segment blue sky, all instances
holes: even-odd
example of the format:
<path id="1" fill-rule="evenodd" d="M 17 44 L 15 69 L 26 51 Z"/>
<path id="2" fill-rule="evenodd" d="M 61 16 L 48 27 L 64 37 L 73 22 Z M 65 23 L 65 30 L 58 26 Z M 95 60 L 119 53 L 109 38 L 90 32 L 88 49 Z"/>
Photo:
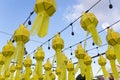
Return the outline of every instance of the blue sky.
<path id="1" fill-rule="evenodd" d="M 43 38 L 39 38 L 38 36 L 31 36 L 31 40 L 39 41 L 40 43 L 32 41 L 30 41 L 26 44 L 26 48 L 28 52 L 29 53 L 38 47 L 41 43 L 42 42 L 44 42 L 53 36 L 58 32 L 68 25 L 68 24 L 74 20 L 79 16 L 86 10 L 94 4 L 97 0 L 67 0 L 69 1 L 61 0 L 56 0 L 57 6 L 57 10 L 55 14 L 51 17 L 49 27 L 49 31 L 47 36 Z M 0 17 L 0 31 L 2 31 L 8 33 L 13 34 L 16 29 L 18 28 L 21 23 L 23 23 L 28 16 L 31 11 L 33 11 L 35 0 L 1 0 L 0 5 L 0 12 L 1 10 Z M 109 5 L 108 0 L 102 0 L 98 5 L 91 10 L 91 12 L 94 12 L 97 17 L 99 21 L 99 24 L 97 28 L 98 31 L 102 30 L 102 29 L 120 19 L 120 1 L 112 0 L 111 0 L 113 4 L 113 9 L 109 9 L 108 6 Z M 64 31 L 61 35 L 61 36 L 65 42 L 65 48 L 78 42 L 84 39 L 85 39 L 86 33 L 81 27 L 79 21 L 79 19 L 74 25 L 73 23 L 75 35 L 73 36 L 71 36 L 71 27 Z M 2 47 L 6 44 L 7 40 L 9 40 L 11 36 L 6 34 L 0 33 L 0 49 L 2 52 Z M 46 56 L 45 60 L 51 56 L 53 56 L 55 53 L 53 49 L 52 48 L 49 50 L 47 49 L 48 45 L 46 43 L 43 47 Z M 97 57 L 92 61 L 96 61 L 96 64 L 92 63 L 92 67 L 94 72 L 95 75 L 97 71 L 100 68 L 97 62 Z M 91 39 L 87 41 L 87 49 L 91 49 L 92 48 L 96 46 L 92 46 L 92 39 Z M 105 36 L 106 38 L 106 31 L 100 34 L 101 38 L 102 38 L 103 44 L 106 43 Z M 71 50 L 69 49 L 63 52 L 70 58 L 75 56 L 74 55 L 70 56 Z M 105 47 L 103 47 L 99 48 L 99 53 L 105 52 L 107 49 L 106 45 Z M 96 49 L 89 52 L 91 56 L 97 55 L 97 51 Z M 120 30 L 120 24 L 116 24 L 118 25 L 114 26 L 114 29 L 119 32 Z M 35 13 L 31 18 L 32 23 L 33 22 L 36 15 Z M 73 62 L 75 62 L 78 60 L 74 58 L 72 58 Z M 76 46 L 71 49 L 75 50 L 76 48 Z M 32 26 L 28 26 L 29 31 L 31 27 Z M 109 64 L 106 66 L 109 67 Z M 73 53 L 75 52 L 73 51 L 72 51 Z M 32 62 L 35 63 L 35 61 Z M 33 56 L 32 54 L 31 57 Z"/>

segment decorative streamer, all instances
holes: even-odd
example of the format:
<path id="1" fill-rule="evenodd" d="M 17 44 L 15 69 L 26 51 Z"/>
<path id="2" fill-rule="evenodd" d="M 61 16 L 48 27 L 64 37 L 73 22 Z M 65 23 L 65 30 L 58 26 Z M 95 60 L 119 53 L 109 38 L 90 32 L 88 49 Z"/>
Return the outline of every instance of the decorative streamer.
<path id="1" fill-rule="evenodd" d="M 10 41 L 8 42 L 7 43 L 2 49 L 2 53 L 4 57 L 5 55 L 5 61 L 6 59 L 4 66 L 3 71 L 2 69 L 2 74 L 5 74 L 6 71 L 8 71 L 10 63 L 12 59 L 12 57 L 15 51 L 15 48 L 12 42 Z"/>
<path id="2" fill-rule="evenodd" d="M 20 74 L 20 70 L 22 69 L 22 65 L 24 53 L 24 48 L 25 42 L 26 44 L 29 40 L 30 36 L 29 32 L 26 27 L 22 24 L 21 24 L 19 28 L 15 31 L 14 35 L 14 39 L 16 42 L 17 43 L 16 48 L 16 52 L 15 56 L 16 54 L 15 58 L 16 56 L 17 67 L 16 78 L 14 79 L 18 80 L 19 78 L 18 77 Z"/>
<path id="3" fill-rule="evenodd" d="M 35 58 L 37 62 L 36 65 L 36 71 L 35 72 L 38 77 L 39 75 L 39 78 L 43 78 L 42 72 L 43 74 L 42 69 L 42 62 L 44 59 L 44 52 L 41 46 L 35 54 Z"/>
<path id="4" fill-rule="evenodd" d="M 102 42 L 98 33 L 96 29 L 98 22 L 98 21 L 95 15 L 94 14 L 89 12 L 90 13 L 83 13 L 83 14 L 80 21 L 81 25 L 84 30 L 89 32 L 89 34 L 90 32 L 96 45 L 101 45 L 102 43 Z"/>
<path id="5" fill-rule="evenodd" d="M 114 77 L 116 80 L 119 80 L 119 76 L 116 66 L 115 62 L 116 58 L 116 56 L 114 52 L 113 47 L 109 46 L 108 45 L 108 50 L 106 51 L 106 55 L 107 59 L 111 62 L 110 63 Z"/>
<path id="6" fill-rule="evenodd" d="M 45 74 L 44 80 L 50 80 L 50 76 L 49 76 L 51 68 L 52 68 L 52 66 L 49 60 L 46 60 L 48 61 L 44 64 Z"/>
<path id="7" fill-rule="evenodd" d="M 10 80 L 14 80 L 14 73 L 16 69 L 15 70 L 15 65 L 13 63 L 10 67 Z"/>
<path id="8" fill-rule="evenodd" d="M 25 60 L 24 60 L 25 72 L 25 80 L 30 80 L 30 76 L 31 70 L 32 61 L 30 57 L 31 56 L 27 56 Z"/>
<path id="9" fill-rule="evenodd" d="M 107 34 L 106 39 L 109 45 L 113 46 L 115 55 L 116 55 L 117 59 L 120 65 L 120 35 L 117 31 L 116 33 L 113 29 L 108 29 L 108 33 Z"/>
<path id="10" fill-rule="evenodd" d="M 69 61 L 67 64 L 68 76 L 68 80 L 75 80 L 74 70 L 74 66 L 72 62 L 73 61 Z"/>
<path id="11" fill-rule="evenodd" d="M 36 5 L 35 3 L 34 11 L 35 11 L 37 15 L 32 26 L 31 33 L 31 34 L 35 34 L 35 31 L 37 33 L 39 37 L 43 37 L 47 35 L 48 31 L 48 28 L 50 16 L 51 16 L 55 13 L 56 9 L 56 4 L 55 0 L 49 0 L 51 1 L 45 0 L 36 0 Z"/>
<path id="12" fill-rule="evenodd" d="M 92 72 L 91 66 L 92 60 L 92 58 L 88 55 L 87 54 L 84 58 L 84 63 L 86 66 L 86 73 L 85 74 L 86 80 L 91 80 L 92 78 L 91 72 Z"/>
<path id="13" fill-rule="evenodd" d="M 85 74 L 85 69 L 84 58 L 86 54 L 85 50 L 84 50 L 80 44 L 78 44 L 77 49 L 76 51 L 75 49 L 75 55 L 78 60 L 79 68 L 80 66 L 81 75 L 84 76 Z"/>
<path id="14" fill-rule="evenodd" d="M 109 73 L 107 71 L 105 67 L 106 63 L 106 59 L 101 55 L 98 60 L 99 65 L 100 65 L 103 72 L 105 78 L 108 78 L 109 77 Z"/>

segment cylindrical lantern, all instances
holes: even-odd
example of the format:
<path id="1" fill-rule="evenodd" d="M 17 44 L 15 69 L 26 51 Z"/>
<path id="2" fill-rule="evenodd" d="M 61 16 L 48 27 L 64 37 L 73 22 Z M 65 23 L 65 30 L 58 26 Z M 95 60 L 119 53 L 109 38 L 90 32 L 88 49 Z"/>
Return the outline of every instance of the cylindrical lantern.
<path id="1" fill-rule="evenodd" d="M 89 12 L 90 13 L 83 13 L 83 14 L 80 21 L 82 28 L 89 33 L 91 33 L 92 36 L 95 44 L 97 45 L 101 45 L 102 42 L 96 29 L 98 22 L 98 21 L 95 15 L 94 14 Z"/>
<path id="2" fill-rule="evenodd" d="M 27 80 L 30 80 L 30 76 L 31 70 L 32 61 L 30 57 L 31 56 L 27 56 L 25 60 L 24 61 L 24 65 L 26 69 L 25 70 L 25 77 L 26 75 L 25 79 Z"/>
<path id="3" fill-rule="evenodd" d="M 105 67 L 106 63 L 106 59 L 101 55 L 98 60 L 98 64 L 101 66 L 102 70 L 103 73 L 105 78 L 108 78 L 109 77 L 109 73 L 107 71 Z"/>
<path id="4" fill-rule="evenodd" d="M 74 67 L 73 63 L 71 62 L 73 61 L 69 61 L 67 64 L 68 76 L 68 80 L 75 80 Z"/>
<path id="5" fill-rule="evenodd" d="M 92 78 L 91 72 L 92 72 L 91 64 L 92 62 L 92 58 L 88 55 L 87 54 L 84 58 L 84 63 L 86 66 L 86 73 L 85 74 L 86 80 L 91 80 Z"/>
<path id="6" fill-rule="evenodd" d="M 42 69 L 42 62 L 44 59 L 44 52 L 42 48 L 43 47 L 40 47 L 35 54 L 35 58 L 37 62 L 36 64 L 35 71 L 36 69 L 35 74 L 36 72 L 37 76 L 41 76 L 39 77 L 43 78 L 42 72 L 43 74 Z"/>
<path id="7" fill-rule="evenodd" d="M 117 31 L 116 33 L 113 29 L 108 29 L 108 33 L 107 34 L 106 39 L 109 45 L 113 46 L 114 50 L 114 52 L 119 63 L 120 65 L 120 35 Z"/>
<path id="8" fill-rule="evenodd" d="M 22 69 L 22 65 L 24 54 L 24 48 L 25 42 L 26 44 L 29 40 L 30 36 L 29 32 L 26 27 L 22 24 L 21 24 L 19 28 L 15 31 L 14 36 L 14 40 L 15 40 L 17 44 L 16 49 L 16 54 L 15 52 L 16 58 L 16 60 L 18 69 L 16 73 L 16 79 L 16 80 L 19 78 L 17 76 L 19 76 L 20 72 L 19 68 L 20 69 Z"/>
<path id="9" fill-rule="evenodd" d="M 3 74 L 5 71 L 8 71 L 10 63 L 12 59 L 12 57 L 15 51 L 15 48 L 12 42 L 10 40 L 2 49 L 2 53 L 4 57 L 5 55 L 5 61 L 6 59 L 3 70 L 2 69 Z"/>
<path id="10" fill-rule="evenodd" d="M 46 60 L 48 61 L 44 64 L 45 74 L 45 80 L 50 80 L 50 78 L 49 74 L 52 67 L 52 66 L 49 60 Z"/>
<path id="11" fill-rule="evenodd" d="M 35 7 L 34 6 L 34 11 L 35 11 L 37 15 L 35 20 L 34 21 L 33 25 L 32 26 L 31 33 L 34 34 L 36 32 L 37 33 L 39 37 L 45 37 L 43 36 L 47 35 L 48 31 L 48 28 L 50 16 L 51 16 L 55 13 L 56 9 L 56 4 L 55 0 L 36 0 Z"/>
<path id="12" fill-rule="evenodd" d="M 80 66 L 81 75 L 84 76 L 85 74 L 85 69 L 84 58 L 86 54 L 86 51 L 82 48 L 83 47 L 79 44 L 78 43 L 77 50 L 75 50 L 75 55 L 78 60 L 79 68 Z"/>
<path id="13" fill-rule="evenodd" d="M 119 78 L 119 75 L 117 70 L 115 62 L 116 58 L 116 56 L 114 52 L 113 47 L 110 47 L 109 45 L 107 52 L 106 50 L 106 55 L 107 59 L 111 62 L 110 63 L 114 77 L 116 80 L 120 79 Z"/>

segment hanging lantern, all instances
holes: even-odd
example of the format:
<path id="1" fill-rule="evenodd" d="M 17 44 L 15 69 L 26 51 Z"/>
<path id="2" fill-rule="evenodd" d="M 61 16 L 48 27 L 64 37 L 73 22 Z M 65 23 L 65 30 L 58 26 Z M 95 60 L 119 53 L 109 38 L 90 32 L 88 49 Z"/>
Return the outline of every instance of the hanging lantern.
<path id="1" fill-rule="evenodd" d="M 74 67 L 73 63 L 71 62 L 73 61 L 69 61 L 67 64 L 68 76 L 68 80 L 75 80 Z"/>
<path id="2" fill-rule="evenodd" d="M 15 70 L 15 65 L 13 63 L 10 67 L 10 80 L 14 80 L 14 73 L 16 69 Z"/>
<path id="3" fill-rule="evenodd" d="M 5 60 L 5 58 L 1 52 L 0 53 L 0 72 L 1 74 L 1 70 L 4 64 Z"/>
<path id="4" fill-rule="evenodd" d="M 92 72 L 91 64 L 92 62 L 92 58 L 88 55 L 87 54 L 84 58 L 84 63 L 86 66 L 86 73 L 85 74 L 86 80 L 91 80 L 92 78 L 91 72 Z"/>
<path id="5" fill-rule="evenodd" d="M 119 76 L 116 66 L 115 62 L 116 58 L 116 56 L 112 47 L 110 46 L 109 46 L 107 51 L 106 52 L 106 57 L 110 62 L 110 63 L 114 77 L 116 80 L 119 80 Z"/>
<path id="6" fill-rule="evenodd" d="M 85 69 L 84 58 L 86 54 L 85 50 L 84 50 L 80 44 L 78 44 L 77 49 L 76 51 L 75 49 L 75 55 L 78 60 L 79 68 L 80 66 L 81 75 L 84 76 L 85 74 Z"/>
<path id="7" fill-rule="evenodd" d="M 49 60 L 46 60 L 48 61 L 44 64 L 45 74 L 45 80 L 50 80 L 50 78 L 49 74 L 52 67 L 52 66 Z"/>
<path id="8" fill-rule="evenodd" d="M 120 35 L 117 31 L 116 33 L 113 29 L 108 29 L 108 35 L 107 33 L 106 39 L 109 45 L 113 46 L 115 55 L 116 55 L 117 59 L 120 65 Z"/>
<path id="9" fill-rule="evenodd" d="M 8 42 L 7 43 L 2 49 L 2 53 L 5 58 L 6 61 L 5 62 L 4 67 L 2 71 L 3 71 L 3 73 L 6 71 L 8 71 L 10 63 L 12 59 L 12 57 L 15 51 L 15 48 L 12 42 L 10 41 Z"/>
<path id="10" fill-rule="evenodd" d="M 94 14 L 89 12 L 90 13 L 83 13 L 83 14 L 80 21 L 82 28 L 89 33 L 91 33 L 92 36 L 95 44 L 97 45 L 101 45 L 102 43 L 102 42 L 96 29 L 98 22 L 98 21 L 95 15 Z"/>
<path id="11" fill-rule="evenodd" d="M 31 69 L 32 61 L 30 57 L 31 56 L 27 56 L 25 60 L 24 61 L 24 65 L 26 69 L 25 72 L 25 78 L 26 80 L 30 80 L 30 75 Z"/>
<path id="12" fill-rule="evenodd" d="M 61 70 L 58 66 L 56 69 L 56 73 L 58 77 L 58 80 L 61 80 Z"/>
<path id="13" fill-rule="evenodd" d="M 43 37 L 47 35 L 48 31 L 48 28 L 50 16 L 51 16 L 55 13 L 56 9 L 56 4 L 55 0 L 36 0 L 36 5 L 35 3 L 34 11 L 35 11 L 37 15 L 35 20 L 34 21 L 33 25 L 32 26 L 31 32 L 33 35 L 36 31 L 39 37 Z"/>
<path id="14" fill-rule="evenodd" d="M 16 49 L 16 54 L 15 54 L 17 65 L 18 68 L 16 69 L 18 69 L 16 73 L 16 80 L 17 80 L 20 73 L 21 68 L 22 70 L 22 65 L 24 53 L 24 47 L 25 43 L 27 43 L 28 42 L 30 37 L 29 32 L 26 27 L 22 24 L 21 24 L 19 28 L 15 31 L 14 36 L 14 40 L 15 40 L 17 44 Z"/>
<path id="15" fill-rule="evenodd" d="M 38 77 L 39 75 L 42 79 L 43 78 L 42 73 L 42 62 L 44 59 L 44 52 L 42 48 L 41 46 L 35 54 L 35 58 L 37 62 L 36 65 L 36 69 L 35 70 L 37 71 L 35 71 Z"/>
<path id="16" fill-rule="evenodd" d="M 101 55 L 98 60 L 98 63 L 101 67 L 105 78 L 108 78 L 109 77 L 109 73 L 107 71 L 105 67 L 106 63 L 106 59 Z"/>
<path id="17" fill-rule="evenodd" d="M 62 63 L 63 61 L 61 57 L 62 57 L 62 53 L 61 52 L 64 47 L 64 42 L 62 38 L 61 38 L 59 34 L 57 34 L 52 41 L 52 47 L 56 52 L 57 66 L 57 67 L 61 68 L 62 67 Z"/>

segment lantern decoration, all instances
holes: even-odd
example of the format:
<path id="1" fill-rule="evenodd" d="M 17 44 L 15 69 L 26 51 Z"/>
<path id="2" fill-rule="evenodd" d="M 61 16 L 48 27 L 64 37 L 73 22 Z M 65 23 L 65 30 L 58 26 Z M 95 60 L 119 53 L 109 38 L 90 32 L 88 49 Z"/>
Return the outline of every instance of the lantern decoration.
<path id="1" fill-rule="evenodd" d="M 56 69 L 56 73 L 58 77 L 58 80 L 61 80 L 61 70 L 58 66 Z"/>
<path id="2" fill-rule="evenodd" d="M 1 52 L 0 53 L 0 72 L 1 74 L 1 70 L 4 64 L 5 60 L 5 58 Z"/>
<path id="3" fill-rule="evenodd" d="M 69 61 L 67 64 L 68 76 L 68 80 L 75 80 L 74 70 L 74 66 L 72 62 L 73 61 Z"/>
<path id="4" fill-rule="evenodd" d="M 27 80 L 25 74 L 23 74 L 25 73 L 21 74 L 21 79 L 19 80 Z"/>
<path id="5" fill-rule="evenodd" d="M 20 73 L 22 69 L 22 67 L 23 65 L 17 63 L 16 66 L 16 71 L 15 80 L 20 80 L 20 74 L 22 73 Z"/>
<path id="6" fill-rule="evenodd" d="M 51 75 L 51 80 L 55 80 L 56 78 L 55 74 L 54 73 L 51 73 L 50 77 Z"/>
<path id="7" fill-rule="evenodd" d="M 31 70 L 32 61 L 30 57 L 31 56 L 27 56 L 25 60 L 24 61 L 24 65 L 26 69 L 25 72 L 25 76 L 26 80 L 30 80 L 30 76 Z"/>
<path id="8" fill-rule="evenodd" d="M 16 42 L 17 43 L 16 48 L 16 54 L 15 54 L 17 65 L 17 69 L 16 76 L 18 79 L 17 75 L 18 77 L 20 73 L 21 68 L 22 70 L 22 65 L 24 53 L 24 48 L 25 42 L 26 44 L 29 40 L 29 36 L 30 38 L 29 32 L 26 27 L 22 24 L 21 24 L 19 28 L 15 31 L 14 35 L 14 39 Z M 17 79 L 16 78 L 16 80 L 17 80 Z"/>
<path id="9" fill-rule="evenodd" d="M 64 53 L 62 53 L 62 57 L 63 61 L 62 63 L 62 67 L 61 74 L 62 72 L 61 77 L 62 80 L 66 80 L 66 75 L 67 77 L 66 73 L 67 73 L 66 67 L 68 60 Z"/>
<path id="10" fill-rule="evenodd" d="M 109 77 L 109 73 L 107 71 L 105 67 L 106 63 L 106 59 L 101 55 L 98 60 L 98 64 L 100 65 L 105 78 L 108 78 Z"/>
<path id="11" fill-rule="evenodd" d="M 10 74 L 9 70 L 8 72 L 5 73 L 5 80 L 9 80 Z"/>
<path id="12" fill-rule="evenodd" d="M 10 67 L 10 80 L 14 80 L 14 73 L 16 69 L 15 70 L 15 65 L 13 63 Z"/>
<path id="13" fill-rule="evenodd" d="M 108 33 L 107 34 L 106 39 L 109 45 L 113 46 L 114 50 L 114 52 L 119 63 L 120 65 L 120 35 L 117 31 L 116 33 L 113 29 L 108 29 Z"/>
<path id="14" fill-rule="evenodd" d="M 116 56 L 114 52 L 113 47 L 109 46 L 107 52 L 106 50 L 106 55 L 107 59 L 111 62 L 110 63 L 114 77 L 116 80 L 118 80 L 119 76 L 118 71 L 117 73 L 116 63 L 115 65 Z"/>
<path id="15" fill-rule="evenodd" d="M 59 34 L 57 34 L 52 41 L 52 47 L 56 52 L 57 66 L 58 67 L 63 67 L 61 66 L 63 61 L 61 57 L 62 57 L 62 53 L 61 52 L 64 47 L 64 42 L 62 38 L 61 38 Z"/>
<path id="16" fill-rule="evenodd" d="M 92 78 L 91 72 L 92 72 L 91 64 L 92 62 L 92 58 L 88 55 L 87 54 L 84 58 L 84 63 L 86 66 L 86 73 L 85 74 L 86 80 L 91 80 Z"/>
<path id="17" fill-rule="evenodd" d="M 43 79 L 42 72 L 42 62 L 44 59 L 44 52 L 41 46 L 35 54 L 35 57 L 36 61 L 37 61 L 35 70 L 37 70 L 35 72 L 37 76 L 41 76 Z"/>
<path id="18" fill-rule="evenodd" d="M 15 51 L 15 48 L 12 42 L 11 41 L 7 42 L 7 43 L 2 49 L 2 53 L 5 58 L 6 61 L 5 62 L 3 70 L 3 73 L 5 73 L 5 71 L 8 71 L 10 63 L 12 59 L 12 57 Z"/>
<path id="19" fill-rule="evenodd" d="M 45 37 L 43 36 L 47 35 L 48 31 L 48 28 L 50 16 L 51 16 L 55 13 L 56 9 L 56 4 L 55 0 L 49 0 L 51 1 L 47 0 L 36 0 L 36 5 L 35 3 L 34 11 L 35 11 L 37 15 L 35 20 L 34 21 L 33 25 L 32 26 L 31 33 L 34 34 L 36 32 L 37 33 L 39 37 Z"/>
<path id="20" fill-rule="evenodd" d="M 1 75 L 0 78 L 0 80 L 5 80 L 5 76 L 3 75 Z"/>
<path id="21" fill-rule="evenodd" d="M 34 74 L 31 79 L 32 80 L 38 80 L 38 77 L 35 77 L 38 75 Z"/>
<path id="22" fill-rule="evenodd" d="M 50 76 L 49 76 L 51 68 L 52 68 L 52 66 L 49 60 L 46 60 L 48 61 L 44 64 L 45 74 L 45 78 L 44 76 L 45 80 L 50 80 Z"/>
<path id="23" fill-rule="evenodd" d="M 85 50 L 84 50 L 80 44 L 78 44 L 77 49 L 76 51 L 75 49 L 75 55 L 78 60 L 78 63 L 81 71 L 81 75 L 84 76 L 85 74 L 85 69 L 84 58 L 86 54 Z"/>
<path id="24" fill-rule="evenodd" d="M 98 21 L 95 15 L 94 14 L 89 12 L 90 13 L 83 13 L 83 14 L 80 21 L 82 28 L 89 33 L 91 33 L 92 36 L 95 44 L 97 45 L 101 45 L 102 43 L 102 42 L 98 33 L 96 29 L 98 22 Z"/>

